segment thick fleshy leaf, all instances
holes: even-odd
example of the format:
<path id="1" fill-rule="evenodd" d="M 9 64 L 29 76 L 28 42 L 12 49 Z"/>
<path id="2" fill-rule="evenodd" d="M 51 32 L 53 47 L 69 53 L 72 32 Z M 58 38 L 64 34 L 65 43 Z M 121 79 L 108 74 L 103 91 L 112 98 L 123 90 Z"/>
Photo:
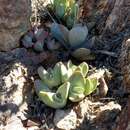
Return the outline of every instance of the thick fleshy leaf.
<path id="1" fill-rule="evenodd" d="M 54 23 L 51 25 L 51 32 L 52 36 L 60 42 L 67 48 L 69 44 L 68 43 L 68 38 L 69 30 L 64 26 L 60 24 Z"/>
<path id="2" fill-rule="evenodd" d="M 85 89 L 83 88 L 85 87 L 75 86 L 77 87 L 73 87 L 73 92 L 79 94 L 83 93 Z"/>
<path id="3" fill-rule="evenodd" d="M 43 81 L 44 83 L 48 85 L 49 89 L 50 88 L 56 87 L 61 84 L 61 79 L 60 68 L 58 66 L 60 65 L 56 64 L 53 70 L 51 69 L 50 68 L 47 72 L 43 67 L 39 67 L 38 69 L 38 73 L 40 77 Z"/>
<path id="4" fill-rule="evenodd" d="M 36 28 L 34 32 L 36 39 L 39 39 L 39 36 L 40 38 L 43 32 L 43 29 L 42 28 L 40 29 L 37 28 L 37 30 Z"/>
<path id="5" fill-rule="evenodd" d="M 66 23 L 67 27 L 71 29 L 73 27 L 74 23 L 75 22 L 73 17 L 68 15 L 65 19 L 66 19 Z"/>
<path id="6" fill-rule="evenodd" d="M 59 42 L 57 42 L 53 39 L 48 39 L 47 44 L 46 44 L 48 49 L 52 51 L 60 49 L 61 46 Z"/>
<path id="7" fill-rule="evenodd" d="M 63 18 L 65 14 L 66 7 L 63 3 L 59 3 L 57 7 L 56 5 L 56 14 L 59 18 Z"/>
<path id="8" fill-rule="evenodd" d="M 43 84 L 45 83 L 41 80 L 37 80 L 39 79 L 35 80 L 34 85 L 35 89 L 37 94 L 39 94 L 40 91 L 50 92 L 51 91 L 46 84 Z"/>
<path id="9" fill-rule="evenodd" d="M 88 73 L 89 67 L 87 63 L 86 62 L 82 62 L 79 66 L 81 69 L 81 71 L 84 77 L 86 77 L 87 73 Z"/>
<path id="10" fill-rule="evenodd" d="M 60 1 L 58 0 L 53 0 L 54 10 Z"/>
<path id="11" fill-rule="evenodd" d="M 73 64 L 72 63 L 70 59 L 67 64 L 67 67 L 69 75 L 71 76 L 73 73 L 77 68 L 77 66 Z"/>
<path id="12" fill-rule="evenodd" d="M 81 48 L 77 49 L 73 52 L 71 54 L 73 57 L 80 61 L 94 60 L 95 58 L 94 54 L 92 54 L 90 49 L 84 48 Z"/>
<path id="13" fill-rule="evenodd" d="M 66 20 L 67 27 L 71 29 L 75 24 L 78 16 L 78 11 L 79 9 L 78 4 L 77 4 L 74 2 L 73 1 L 70 5 L 69 10 L 68 8 L 68 13 L 66 15 L 65 22 Z"/>
<path id="14" fill-rule="evenodd" d="M 82 100 L 83 98 L 84 100 L 85 95 L 81 93 L 82 94 L 72 93 L 73 94 L 69 95 L 69 100 L 73 102 L 78 102 Z"/>
<path id="15" fill-rule="evenodd" d="M 69 42 L 70 46 L 74 48 L 78 46 L 82 45 L 86 38 L 88 34 L 88 30 L 86 26 L 78 25 L 74 27 L 73 27 L 69 32 L 68 38 L 69 36 Z"/>
<path id="16" fill-rule="evenodd" d="M 77 66 L 73 64 L 71 60 L 69 60 L 67 64 L 67 68 L 70 69 L 72 69 L 73 73 L 77 67 Z"/>
<path id="17" fill-rule="evenodd" d="M 90 94 L 95 90 L 96 90 L 98 83 L 98 82 L 97 78 L 89 79 L 88 77 L 86 80 L 85 90 L 85 94 L 86 96 Z"/>
<path id="18" fill-rule="evenodd" d="M 35 51 L 41 52 L 45 49 L 43 49 L 44 43 L 43 41 L 38 41 L 33 45 L 35 46 L 33 46 Z"/>
<path id="19" fill-rule="evenodd" d="M 65 83 L 59 87 L 57 91 L 56 92 L 57 98 L 58 96 L 61 97 L 62 101 L 64 98 L 66 100 L 68 97 L 70 87 L 70 83 L 68 82 Z"/>
<path id="20" fill-rule="evenodd" d="M 85 89 L 84 86 L 85 88 L 85 79 L 80 71 L 75 71 L 72 76 L 71 76 L 69 80 L 70 84 L 69 98 L 72 102 L 76 102 L 81 100 L 85 97 L 84 93 Z"/>
<path id="21" fill-rule="evenodd" d="M 32 41 L 32 37 L 27 34 L 23 37 L 22 42 L 22 43 L 25 48 L 29 48 L 33 46 L 34 43 Z"/>
<path id="22" fill-rule="evenodd" d="M 66 83 L 59 87 L 56 93 L 47 92 L 43 91 L 40 91 L 39 96 L 40 98 L 46 105 L 56 109 L 57 108 L 62 108 L 66 105 L 69 92 L 70 85 L 68 81 L 67 83 Z"/>
<path id="23" fill-rule="evenodd" d="M 53 73 L 54 80 L 57 82 L 57 86 L 61 84 L 61 64 L 62 63 L 58 62 L 53 69 L 52 73 Z"/>
<path id="24" fill-rule="evenodd" d="M 68 71 L 66 66 L 61 62 L 60 61 L 60 65 L 61 69 L 60 67 L 61 71 L 61 79 L 62 83 L 66 82 L 69 78 L 71 75 L 72 74 Z"/>
<path id="25" fill-rule="evenodd" d="M 48 31 L 47 33 L 44 29 L 40 28 L 41 29 L 36 29 L 34 33 L 35 35 L 36 40 L 39 41 L 44 41 L 48 36 Z"/>
<path id="26" fill-rule="evenodd" d="M 72 11 L 71 14 L 74 18 L 75 21 L 76 19 L 78 14 L 79 8 L 78 4 L 76 3 L 72 4 L 72 8 L 71 6 Z"/>

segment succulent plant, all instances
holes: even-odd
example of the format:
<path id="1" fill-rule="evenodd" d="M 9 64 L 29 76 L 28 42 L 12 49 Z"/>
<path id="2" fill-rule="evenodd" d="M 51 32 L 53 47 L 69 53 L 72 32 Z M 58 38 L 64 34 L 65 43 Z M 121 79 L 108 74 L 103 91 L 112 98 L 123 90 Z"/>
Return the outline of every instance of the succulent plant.
<path id="1" fill-rule="evenodd" d="M 23 37 L 22 42 L 22 43 L 25 48 L 29 48 L 33 46 L 35 44 L 32 42 L 32 38 L 27 34 Z"/>
<path id="2" fill-rule="evenodd" d="M 42 41 L 37 41 L 34 45 L 33 47 L 35 51 L 42 52 L 44 50 L 43 46 L 44 48 L 44 42 Z"/>
<path id="3" fill-rule="evenodd" d="M 52 93 L 50 89 L 48 89 L 47 85 L 43 84 L 45 83 L 39 80 L 37 80 L 35 81 L 35 85 L 38 89 L 39 86 L 38 95 L 43 102 L 47 105 L 53 108 L 61 108 L 65 106 L 66 105 L 69 92 L 70 83 L 68 82 L 65 83 L 60 86 L 55 93 L 53 91 Z"/>
<path id="4" fill-rule="evenodd" d="M 52 36 L 58 40 L 60 42 L 65 44 L 65 45 L 70 47 L 71 48 L 75 48 L 82 45 L 87 37 L 88 33 L 88 30 L 86 26 L 84 25 L 78 24 L 73 27 L 70 31 L 63 25 L 55 23 L 54 22 L 51 26 L 51 32 Z"/>
<path id="5" fill-rule="evenodd" d="M 61 19 L 65 21 L 68 28 L 72 28 L 73 26 L 76 22 L 79 8 L 78 4 L 74 1 L 76 0 L 53 0 L 53 4 L 54 8 L 53 8 L 56 15 L 57 16 Z"/>
<path id="6" fill-rule="evenodd" d="M 81 61 L 92 60 L 96 59 L 95 58 L 95 55 L 93 54 L 92 53 L 90 49 L 84 48 L 77 48 L 79 49 L 75 49 L 71 54 L 73 57 Z"/>
<path id="7" fill-rule="evenodd" d="M 60 73 L 61 69 L 60 63 L 57 63 L 53 69 L 51 68 L 50 68 L 47 70 L 42 67 L 42 66 L 38 68 L 38 73 L 40 77 L 43 81 L 44 83 L 48 85 L 49 89 L 50 88 L 56 87 L 61 84 L 61 74 L 60 76 L 61 71 Z"/>
<path id="8" fill-rule="evenodd" d="M 66 49 L 71 50 L 71 55 L 77 59 L 82 61 L 91 60 L 95 59 L 94 53 L 93 55 L 90 49 L 91 47 L 93 45 L 88 45 L 92 43 L 90 42 L 87 43 L 86 40 L 88 34 L 88 30 L 86 26 L 84 25 L 78 24 L 73 27 L 70 31 L 64 26 L 60 24 L 54 23 L 53 23 L 51 27 L 51 32 L 52 36 L 60 42 Z M 88 47 L 90 46 L 90 48 Z"/>
<path id="9" fill-rule="evenodd" d="M 48 34 L 48 33 L 41 28 L 42 29 L 38 29 L 37 27 L 37 29 L 29 31 L 22 39 L 23 40 L 21 40 L 24 47 L 27 48 L 32 48 L 36 51 L 38 52 L 42 52 L 44 49 L 43 50 L 45 39 L 47 38 Z"/>
<path id="10" fill-rule="evenodd" d="M 72 64 L 72 63 L 70 60 L 66 65 L 61 62 L 59 62 L 55 65 L 53 69 L 46 70 L 42 67 L 41 66 L 38 70 L 38 73 L 41 79 L 42 80 L 36 80 L 34 84 L 35 86 L 36 92 L 40 99 L 47 105 L 53 108 L 61 108 L 65 106 L 67 102 L 68 99 L 73 102 L 77 102 L 81 101 L 84 97 L 90 94 L 97 88 L 98 82 L 97 78 L 91 78 L 87 77 L 88 69 L 89 69 L 87 63 L 84 62 L 77 66 Z"/>
<path id="11" fill-rule="evenodd" d="M 75 71 L 71 77 L 69 78 L 70 86 L 71 84 L 69 94 L 69 99 L 73 102 L 77 102 L 82 100 L 85 96 L 84 92 L 85 90 L 85 86 L 84 88 L 85 84 L 85 79 L 80 71 Z"/>
<path id="12" fill-rule="evenodd" d="M 47 43 L 48 44 L 46 44 L 48 49 L 52 51 L 57 50 L 59 50 L 61 48 L 61 44 L 57 41 L 54 39 L 48 38 Z"/>
<path id="13" fill-rule="evenodd" d="M 79 46 L 82 44 L 83 44 L 83 43 L 85 40 L 88 34 L 88 30 L 86 26 L 82 25 L 84 26 L 80 25 L 78 25 L 74 27 L 69 31 L 68 40 L 69 38 L 69 43 L 72 48 Z"/>
<path id="14" fill-rule="evenodd" d="M 68 47 L 68 36 L 69 30 L 63 25 L 55 23 L 54 22 L 51 26 L 51 32 L 52 36 L 65 46 L 67 49 Z"/>
<path id="15" fill-rule="evenodd" d="M 74 2 L 70 3 L 70 8 L 68 9 L 68 13 L 65 18 L 66 20 L 66 24 L 68 28 L 72 28 L 75 24 L 77 20 L 78 15 L 79 7 L 77 3 L 72 3 Z"/>
<path id="16" fill-rule="evenodd" d="M 85 94 L 86 96 L 90 94 L 95 90 L 96 90 L 98 82 L 99 81 L 95 78 L 86 78 L 85 90 Z"/>

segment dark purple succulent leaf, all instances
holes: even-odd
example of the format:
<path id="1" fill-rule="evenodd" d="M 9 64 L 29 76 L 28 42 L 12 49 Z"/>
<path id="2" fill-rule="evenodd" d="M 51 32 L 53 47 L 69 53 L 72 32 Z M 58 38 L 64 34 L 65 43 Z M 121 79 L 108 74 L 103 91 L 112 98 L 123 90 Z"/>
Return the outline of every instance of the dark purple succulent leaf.
<path id="1" fill-rule="evenodd" d="M 39 40 L 40 41 L 38 41 L 33 45 L 35 46 L 33 46 L 35 51 L 42 52 L 44 49 L 43 50 L 44 42 Z"/>
<path id="2" fill-rule="evenodd" d="M 27 35 L 33 39 L 34 37 L 34 32 L 32 30 L 28 32 Z"/>
<path id="3" fill-rule="evenodd" d="M 69 47 L 68 40 L 68 36 L 69 30 L 64 26 L 60 24 L 54 23 L 53 23 L 51 27 L 51 32 L 52 36 L 56 39 L 61 43 L 63 43 L 61 44 L 65 46 L 64 47 L 68 48 Z"/>
<path id="4" fill-rule="evenodd" d="M 48 32 L 47 32 L 43 29 L 39 29 L 35 30 L 35 36 L 36 40 L 40 41 L 38 40 L 43 41 L 47 38 L 48 35 Z"/>
<path id="5" fill-rule="evenodd" d="M 52 50 L 56 50 L 60 49 L 61 45 L 58 41 L 57 43 L 55 39 L 48 39 L 47 42 L 47 47 L 48 49 L 54 51 Z"/>
<path id="6" fill-rule="evenodd" d="M 22 41 L 22 43 L 25 48 L 29 48 L 33 46 L 34 43 L 32 42 L 32 38 L 26 34 L 23 38 Z"/>

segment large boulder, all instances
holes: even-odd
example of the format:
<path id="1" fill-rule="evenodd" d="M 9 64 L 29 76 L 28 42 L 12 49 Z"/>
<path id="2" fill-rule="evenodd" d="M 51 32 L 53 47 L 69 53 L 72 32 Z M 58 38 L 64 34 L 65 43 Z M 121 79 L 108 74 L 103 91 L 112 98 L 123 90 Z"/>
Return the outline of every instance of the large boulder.
<path id="1" fill-rule="evenodd" d="M 19 40 L 22 35 L 29 29 L 30 25 L 31 6 L 31 0 L 0 0 L 0 51 L 7 51 L 17 47 L 19 44 Z"/>

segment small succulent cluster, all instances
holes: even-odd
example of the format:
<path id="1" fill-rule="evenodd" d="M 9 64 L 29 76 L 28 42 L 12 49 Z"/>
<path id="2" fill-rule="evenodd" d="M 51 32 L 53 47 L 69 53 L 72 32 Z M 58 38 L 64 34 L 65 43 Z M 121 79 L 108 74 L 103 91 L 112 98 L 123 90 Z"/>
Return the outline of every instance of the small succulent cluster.
<path id="1" fill-rule="evenodd" d="M 51 27 L 51 32 L 52 36 L 56 39 L 61 43 L 63 43 L 61 44 L 65 46 L 64 47 L 70 50 L 71 50 L 71 55 L 79 60 L 83 61 L 86 60 L 90 60 L 94 59 L 94 57 L 91 52 L 89 48 L 86 47 L 86 44 L 90 44 L 85 42 L 87 41 L 86 40 L 88 35 L 88 30 L 86 26 L 81 24 L 78 24 L 74 26 L 71 30 L 68 30 L 65 26 L 61 24 L 53 23 Z M 87 45 L 87 46 L 91 46 L 92 45 Z"/>
<path id="2" fill-rule="evenodd" d="M 55 108 L 63 108 L 66 104 L 68 99 L 73 102 L 77 102 L 81 101 L 84 97 L 90 94 L 97 88 L 98 82 L 97 78 L 91 78 L 88 76 L 87 75 L 89 68 L 86 62 L 84 62 L 77 66 L 71 63 L 73 62 L 69 61 L 66 65 L 61 62 L 59 62 L 55 65 L 53 69 L 51 68 L 50 68 L 47 70 L 42 67 L 39 67 L 38 70 L 39 78 L 40 76 L 41 80 L 36 79 L 34 84 L 35 86 L 36 92 L 41 100 L 42 101 L 47 105 L 50 107 Z"/>
<path id="3" fill-rule="evenodd" d="M 61 19 L 65 21 L 68 28 L 72 28 L 75 23 L 76 22 L 79 8 L 78 4 L 74 1 L 76 0 L 53 0 L 53 5 L 54 11 L 56 15 L 57 16 Z"/>
<path id="4" fill-rule="evenodd" d="M 48 36 L 48 31 L 47 33 L 44 29 L 40 28 L 41 29 L 36 29 L 28 32 L 22 39 L 22 43 L 25 48 L 33 48 L 34 50 L 38 52 L 42 52 L 44 50 L 44 46 L 45 40 Z"/>
<path id="5" fill-rule="evenodd" d="M 69 54 L 75 58 L 81 61 L 91 60 L 95 59 L 95 57 L 92 53 L 90 49 L 92 45 L 91 44 L 90 42 L 86 42 L 88 35 L 88 30 L 86 26 L 81 24 L 75 24 L 75 26 L 70 30 L 68 30 L 68 28 L 61 24 L 56 23 L 52 23 L 51 27 L 50 28 L 50 33 L 41 28 L 39 29 L 34 29 L 34 31 L 29 31 L 22 39 L 22 43 L 25 48 L 32 48 L 36 51 L 38 52 L 42 52 L 43 51 L 45 47 L 47 47 L 47 49 L 51 51 L 58 50 L 60 49 L 62 45 L 68 50 L 69 50 Z M 44 46 L 45 45 L 46 43 L 46 46 Z"/>

